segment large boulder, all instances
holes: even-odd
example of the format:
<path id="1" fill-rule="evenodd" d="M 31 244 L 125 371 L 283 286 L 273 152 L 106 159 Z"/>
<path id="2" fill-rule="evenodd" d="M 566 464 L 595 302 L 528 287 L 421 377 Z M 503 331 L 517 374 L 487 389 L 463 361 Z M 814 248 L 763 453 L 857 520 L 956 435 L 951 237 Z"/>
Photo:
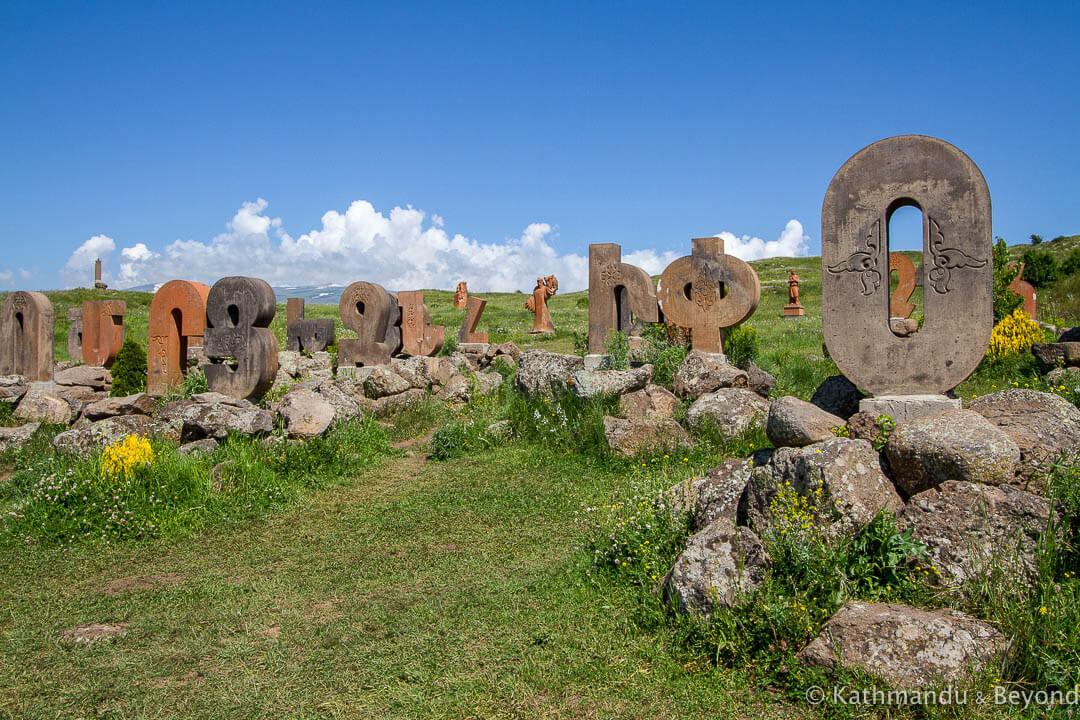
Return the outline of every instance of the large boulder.
<path id="1" fill-rule="evenodd" d="M 828 440 L 837 437 L 833 429 L 845 424 L 842 418 L 827 412 L 812 404 L 791 396 L 786 396 L 773 401 L 770 406 L 766 428 L 769 439 L 775 447 L 801 447 Z"/>
<path id="2" fill-rule="evenodd" d="M 691 536 L 664 581 L 665 599 L 681 613 L 697 612 L 708 616 L 717 608 L 736 606 L 742 598 L 755 590 L 765 580 L 770 560 L 760 540 L 748 527 L 737 527 L 728 518 L 719 518 Z"/>
<path id="3" fill-rule="evenodd" d="M 630 456 L 643 452 L 690 445 L 692 441 L 684 429 L 674 419 L 636 420 L 623 419 L 607 416 L 604 420 L 604 431 L 609 447 L 621 455 Z"/>
<path id="4" fill-rule="evenodd" d="M 0 427 L 0 453 L 10 450 L 19 450 L 30 439 L 40 426 L 40 423 L 33 422 L 14 427 Z"/>
<path id="5" fill-rule="evenodd" d="M 753 470 L 740 510 L 740 515 L 750 527 L 760 533 L 774 523 L 774 503 L 783 489 L 807 498 L 816 523 L 825 525 L 827 533 L 833 537 L 849 537 L 855 535 L 870 522 L 880 510 L 899 512 L 904 506 L 892 483 L 882 470 L 879 456 L 868 441 L 843 438 L 834 439 L 801 448 L 781 448 L 772 453 L 768 460 Z"/>
<path id="6" fill-rule="evenodd" d="M 374 366 L 364 381 L 364 391 L 366 396 L 375 399 L 400 394 L 411 388 L 410 383 L 397 373 L 385 366 Z"/>
<path id="7" fill-rule="evenodd" d="M 687 412 L 687 422 L 695 428 L 710 420 L 719 431 L 729 437 L 734 437 L 753 428 L 764 426 L 769 410 L 769 402 L 750 390 L 739 388 L 725 388 L 699 396 Z"/>
<path id="8" fill-rule="evenodd" d="M 1075 366 L 1080 365 L 1080 342 L 1076 341 L 1059 342 L 1053 343 L 1036 343 L 1032 346 L 1031 350 L 1043 372 L 1047 372 L 1056 367 L 1065 366 Z"/>
<path id="9" fill-rule="evenodd" d="M 859 401 L 863 397 L 854 384 L 843 375 L 836 375 L 826 378 L 816 389 L 811 399 L 811 403 L 831 414 L 846 419 L 859 410 Z"/>
<path id="10" fill-rule="evenodd" d="M 362 384 L 347 376 L 339 376 L 338 378 L 315 381 L 300 385 L 315 392 L 333 408 L 335 415 L 335 420 L 339 421 L 351 418 L 361 414 L 367 401 L 364 394 Z"/>
<path id="11" fill-rule="evenodd" d="M 1064 454 L 1075 455 L 1080 449 L 1080 409 L 1058 395 L 1020 388 L 1012 388 L 981 397 L 970 403 L 969 409 L 980 414 L 1005 433 L 1019 448 L 1020 460 L 1016 467 L 1016 475 L 1023 479 L 1047 472 L 1052 464 Z"/>
<path id="12" fill-rule="evenodd" d="M 112 382 L 111 374 L 105 368 L 85 365 L 80 365 L 55 372 L 54 378 L 55 382 L 58 386 L 83 386 L 99 391 L 108 389 Z"/>
<path id="13" fill-rule="evenodd" d="M 440 386 L 436 393 L 437 397 L 445 402 L 454 403 L 467 403 L 470 397 L 471 391 L 468 379 L 460 374 L 454 374 L 446 382 Z"/>
<path id="14" fill-rule="evenodd" d="M 642 389 L 620 396 L 620 410 L 624 417 L 632 420 L 672 418 L 679 402 L 677 397 L 669 391 L 661 386 L 649 383 Z"/>
<path id="15" fill-rule="evenodd" d="M 296 438 L 307 438 L 319 436 L 329 428 L 336 416 L 334 407 L 318 393 L 305 387 L 299 387 L 288 391 L 275 410 L 283 420 L 284 427 L 288 436 Z"/>
<path id="16" fill-rule="evenodd" d="M 181 400 L 166 404 L 157 414 L 159 421 L 169 424 L 178 430 L 181 442 L 185 443 L 209 437 L 220 440 L 233 433 L 247 436 L 269 434 L 273 429 L 273 414 L 258 407 L 249 401 L 234 399 L 219 393 L 200 393 L 189 400 Z"/>
<path id="17" fill-rule="evenodd" d="M 910 496 L 936 486 L 947 480 L 969 481 L 1000 485 L 1011 480 L 1021 452 L 1007 434 L 980 414 L 971 410 L 957 409 L 900 423 L 894 428 L 884 448 L 897 486 Z"/>
<path id="18" fill-rule="evenodd" d="M 568 382 L 571 392 L 578 397 L 585 398 L 607 395 L 621 395 L 644 389 L 651 382 L 653 375 L 653 365 L 645 365 L 640 367 L 628 370 L 579 370 L 572 375 Z"/>
<path id="19" fill-rule="evenodd" d="M 133 434 L 148 436 L 163 430 L 161 426 L 145 415 L 128 415 L 109 418 L 63 432 L 54 437 L 52 443 L 57 450 L 82 456 L 103 449 Z"/>
<path id="20" fill-rule="evenodd" d="M 428 396 L 426 391 L 413 388 L 399 394 L 382 397 L 371 403 L 370 408 L 372 413 L 381 418 L 389 417 L 407 408 L 418 406 L 425 402 Z"/>
<path id="21" fill-rule="evenodd" d="M 1075 390 L 1080 386 L 1080 367 L 1058 367 L 1047 373 L 1045 377 L 1046 381 L 1052 386 L 1063 389 L 1068 388 Z M 0 378 L 1 383 L 4 378 Z M 0 388 L 0 393 L 2 393 L 2 388 Z"/>
<path id="22" fill-rule="evenodd" d="M 25 395 L 29 388 L 29 383 L 26 377 L 18 375 L 9 375 L 5 376 L 0 376 L 0 402 L 4 402 L 15 403 Z"/>
<path id="23" fill-rule="evenodd" d="M 721 518 L 737 523 L 738 511 L 747 485 L 752 475 L 754 466 L 751 460 L 731 458 L 725 460 L 705 474 L 698 485 L 692 506 L 693 514 L 691 526 L 694 531 L 700 530 Z"/>
<path id="24" fill-rule="evenodd" d="M 333 375 L 333 361 L 329 352 L 321 351 L 309 354 L 298 351 L 283 350 L 278 352 L 279 375 L 283 373 L 293 379 L 303 379 L 312 377 L 329 378 Z"/>
<path id="25" fill-rule="evenodd" d="M 522 354 L 516 377 L 516 382 L 519 389 L 528 396 L 552 398 L 565 392 L 568 386 L 568 381 L 576 371 L 583 370 L 584 364 L 583 358 L 575 355 L 564 355 L 542 350 L 530 350 Z"/>
<path id="26" fill-rule="evenodd" d="M 503 377 L 497 372 L 490 371 L 488 372 L 479 372 L 474 375 L 474 386 L 477 393 L 484 396 L 495 394 L 503 384 Z"/>
<path id="27" fill-rule="evenodd" d="M 761 369 L 755 363 L 751 362 L 747 365 L 746 371 L 748 376 L 748 388 L 765 398 L 768 398 L 777 382 L 775 376 Z"/>
<path id="28" fill-rule="evenodd" d="M 63 425 L 70 423 L 73 416 L 72 408 L 67 401 L 55 395 L 36 389 L 31 389 L 22 397 L 13 414 L 16 419 L 32 422 L 40 422 Z"/>
<path id="29" fill-rule="evenodd" d="M 139 393 L 128 396 L 105 398 L 89 404 L 82 411 L 83 418 L 94 421 L 116 416 L 129 415 L 152 415 L 157 408 L 157 403 L 154 398 L 145 393 Z"/>
<path id="30" fill-rule="evenodd" d="M 1031 576 L 1035 573 L 1039 537 L 1047 529 L 1052 507 L 1047 499 L 1007 485 L 997 487 L 973 482 L 948 481 L 911 497 L 897 519 L 901 530 L 913 529 L 912 538 L 926 545 L 939 580 L 948 585 L 959 585 L 995 566 L 1001 567 L 1014 576 L 1021 574 Z"/>
<path id="31" fill-rule="evenodd" d="M 724 355 L 694 350 L 687 355 L 676 374 L 673 384 L 673 388 L 676 394 L 693 399 L 722 388 L 749 388 L 749 377 L 746 372 L 729 363 Z"/>
<path id="32" fill-rule="evenodd" d="M 876 675 L 894 688 L 915 690 L 942 683 L 951 684 L 970 679 L 995 666 L 1003 657 L 1008 645 L 1002 634 L 988 624 L 954 610 L 926 610 L 901 605 L 852 601 L 840 609 L 823 627 L 820 634 L 799 653 L 799 658 L 809 664 L 831 668 L 857 669 Z"/>

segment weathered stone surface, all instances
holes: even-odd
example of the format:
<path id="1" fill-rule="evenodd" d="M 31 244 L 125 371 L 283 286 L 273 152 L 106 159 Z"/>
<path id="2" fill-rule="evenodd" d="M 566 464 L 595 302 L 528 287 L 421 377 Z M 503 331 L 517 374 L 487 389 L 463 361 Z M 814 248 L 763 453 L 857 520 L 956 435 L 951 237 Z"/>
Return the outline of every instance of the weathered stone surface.
<path id="1" fill-rule="evenodd" d="M 994 666 L 1003 658 L 1008 646 L 1006 639 L 992 626 L 953 610 L 926 610 L 901 605 L 852 601 L 839 610 L 823 627 L 820 635 L 799 653 L 799 659 L 811 664 L 833 669 L 837 664 L 848 669 L 859 669 L 878 676 L 892 687 L 913 690 L 941 684 L 949 685 L 969 679 Z"/>
<path id="2" fill-rule="evenodd" d="M 1058 366 L 1080 366 L 1080 341 L 1060 341 L 1055 343 L 1035 343 L 1031 350 L 1038 362 L 1042 371 L 1046 372 Z"/>
<path id="3" fill-rule="evenodd" d="M 735 526 L 729 519 L 720 518 L 691 536 L 664 581 L 665 597 L 670 604 L 682 613 L 698 612 L 709 616 L 716 608 L 735 606 L 742 596 L 751 593 L 764 581 L 770 561 L 758 537 L 748 528 Z"/>
<path id="4" fill-rule="evenodd" d="M 390 362 L 390 369 L 399 376 L 412 388 L 423 389 L 430 387 L 433 382 L 429 360 L 432 359 L 425 356 L 412 356 L 405 358 L 393 358 Z"/>
<path id="5" fill-rule="evenodd" d="M 741 388 L 724 388 L 713 392 L 702 395 L 692 404 L 687 412 L 687 422 L 692 426 L 699 426 L 708 421 L 712 422 L 719 431 L 732 438 L 755 427 L 765 426 L 769 410 L 769 402 L 749 390 Z"/>
<path id="6" fill-rule="evenodd" d="M 467 403 L 470 395 L 470 388 L 468 380 L 462 375 L 456 374 L 451 377 L 436 393 L 439 398 L 446 402 L 459 403 Z"/>
<path id="7" fill-rule="evenodd" d="M 696 506 L 700 487 L 706 481 L 707 475 L 696 475 L 679 482 L 661 492 L 656 501 L 658 509 L 667 511 L 673 518 L 677 518 L 681 515 L 694 513 Z"/>
<path id="8" fill-rule="evenodd" d="M 555 332 L 548 307 L 547 302 L 558 291 L 558 280 L 553 274 L 546 277 L 537 277 L 536 286 L 526 303 L 526 309 L 534 314 L 534 321 L 533 334 L 551 334 Z"/>
<path id="9" fill-rule="evenodd" d="M 620 410 L 625 417 L 632 420 L 672 418 L 679 401 L 674 394 L 661 386 L 653 384 L 647 384 L 645 388 L 620 396 Z"/>
<path id="10" fill-rule="evenodd" d="M 158 412 L 157 419 L 179 429 L 180 441 L 184 443 L 208 437 L 222 440 L 231 432 L 245 435 L 269 434 L 273 429 L 273 415 L 245 400 L 240 400 L 218 393 L 211 392 L 198 394 L 189 400 L 181 400 L 167 404 Z"/>
<path id="11" fill-rule="evenodd" d="M 86 365 L 80 365 L 55 372 L 55 381 L 58 386 L 82 386 L 97 390 L 107 390 L 111 385 L 112 381 L 111 374 L 105 368 Z"/>
<path id="12" fill-rule="evenodd" d="M 211 363 L 204 368 L 208 385 L 211 390 L 239 399 L 247 398 L 258 399 L 272 387 L 278 368 L 278 343 L 269 326 L 276 313 L 275 295 L 269 284 L 258 278 L 235 276 L 219 279 L 208 293 L 206 311 L 208 324 L 204 336 L 204 349 Z"/>
<path id="13" fill-rule="evenodd" d="M 482 365 L 489 365 L 498 357 L 508 358 L 515 366 L 521 359 L 522 353 L 515 343 L 509 341 L 499 344 L 489 344 L 484 354 L 485 361 Z"/>
<path id="14" fill-rule="evenodd" d="M 707 472 L 703 477 L 693 504 L 692 530 L 699 531 L 722 517 L 733 523 L 737 523 L 740 504 L 753 470 L 753 463 L 746 459 L 729 458 Z"/>
<path id="15" fill-rule="evenodd" d="M 859 411 L 871 414 L 875 417 L 885 415 L 897 423 L 906 422 L 920 417 L 937 415 L 950 410 L 956 410 L 962 407 L 960 399 L 941 395 L 923 395 L 902 395 L 880 396 L 864 398 L 859 401 Z"/>
<path id="16" fill-rule="evenodd" d="M 617 331 L 630 335 L 636 321 L 647 323 L 658 323 L 658 305 L 654 283 L 643 269 L 621 261 L 621 247 L 613 242 L 589 245 L 589 315 L 588 352 L 592 354 L 605 353 L 605 345 L 610 334 Z"/>
<path id="17" fill-rule="evenodd" d="M 811 399 L 811 403 L 832 414 L 845 419 L 859 411 L 859 401 L 863 396 L 851 381 L 841 375 L 827 377 L 816 390 Z"/>
<path id="18" fill-rule="evenodd" d="M 372 412 L 379 417 L 388 417 L 411 406 L 422 404 L 428 396 L 424 390 L 416 389 L 409 389 L 399 394 L 382 397 L 374 401 L 371 406 Z"/>
<path id="19" fill-rule="evenodd" d="M 294 379 L 300 379 L 312 377 L 329 378 L 333 375 L 332 359 L 329 352 L 321 351 L 313 352 L 309 355 L 296 351 L 279 351 L 278 355 L 279 369 L 279 376 L 282 372 Z"/>
<path id="20" fill-rule="evenodd" d="M 621 395 L 643 389 L 653 379 L 653 365 L 645 365 L 640 367 L 627 370 L 599 370 L 591 371 L 582 369 L 575 372 L 568 382 L 571 392 L 578 397 L 587 398 L 603 395 Z"/>
<path id="21" fill-rule="evenodd" d="M 919 324 L 918 320 L 911 318 L 901 318 L 893 317 L 889 319 L 889 327 L 892 333 L 898 337 L 907 337 L 912 335 L 919 330 Z"/>
<path id="22" fill-rule="evenodd" d="M 18 450 L 30 439 L 40 426 L 40 423 L 35 422 L 31 422 L 15 427 L 0 427 L 0 453 L 10 450 Z"/>
<path id="23" fill-rule="evenodd" d="M 287 327 L 286 334 L 287 350 L 296 352 L 303 351 L 314 353 L 325 351 L 327 347 L 336 342 L 335 323 L 332 318 L 310 319 L 305 318 L 305 301 L 301 298 L 287 298 Z"/>
<path id="24" fill-rule="evenodd" d="M 1080 382 L 1080 367 L 1066 367 L 1064 368 L 1055 368 L 1046 374 L 1046 378 L 1047 382 L 1056 387 L 1063 385 L 1070 387 L 1076 387 Z"/>
<path id="25" fill-rule="evenodd" d="M 365 396 L 375 399 L 402 393 L 410 389 L 410 384 L 398 374 L 389 368 L 382 366 L 377 366 L 372 368 L 371 372 L 364 381 Z"/>
<path id="26" fill-rule="evenodd" d="M 58 450 L 82 456 L 104 448 L 115 443 L 132 434 L 146 436 L 157 433 L 165 429 L 145 415 L 128 415 L 109 418 L 65 431 L 55 436 L 52 445 Z"/>
<path id="27" fill-rule="evenodd" d="M 82 310 L 80 306 L 77 308 L 69 308 L 67 311 L 67 318 L 69 323 L 67 339 L 67 347 L 69 358 L 73 361 L 77 362 L 82 360 Z"/>
<path id="28" fill-rule="evenodd" d="M 932 563 L 940 574 L 939 579 L 946 584 L 959 585 L 996 565 L 1013 575 L 1021 572 L 1031 578 L 1037 570 L 1036 561 L 1039 535 L 1046 530 L 1051 511 L 1049 500 L 1008 485 L 997 487 L 971 482 L 949 481 L 911 497 L 897 519 L 900 530 L 914 528 L 913 538 L 928 546 Z"/>
<path id="29" fill-rule="evenodd" d="M 969 409 L 980 414 L 1006 433 L 1020 449 L 1020 460 L 1016 467 L 1016 473 L 1019 478 L 1028 479 L 1034 474 L 1047 472 L 1051 464 L 1064 454 L 1074 455 L 1080 452 L 1080 409 L 1058 395 L 1020 388 L 1011 388 L 978 398 L 970 404 Z"/>
<path id="30" fill-rule="evenodd" d="M 883 139 L 859 151 L 842 166 L 829 185 L 822 207 L 822 290 L 823 332 L 831 356 L 845 376 L 873 395 L 941 394 L 957 386 L 978 366 L 988 346 L 993 324 L 993 281 L 990 194 L 983 175 L 969 157 L 945 141 L 925 136 L 907 135 Z M 905 204 L 920 207 L 924 218 L 924 326 L 910 337 L 900 338 L 891 332 L 884 316 L 889 302 L 887 228 L 892 211 Z"/>
<path id="31" fill-rule="evenodd" d="M 771 402 L 765 431 L 775 447 L 801 447 L 828 440 L 837 436 L 832 429 L 845 425 L 843 419 L 825 411 L 812 404 L 791 396 L 786 396 Z"/>
<path id="32" fill-rule="evenodd" d="M 750 265 L 733 256 L 724 254 L 724 242 L 721 237 L 692 238 L 692 254 L 675 260 L 662 272 L 656 295 L 666 321 L 692 331 L 692 349 L 709 353 L 723 353 L 721 330 L 734 326 L 750 317 L 756 309 L 760 298 L 760 283 L 756 273 Z"/>
<path id="33" fill-rule="evenodd" d="M 898 424 L 890 435 L 885 450 L 896 485 L 910 496 L 949 480 L 973 481 L 989 484 L 1000 484 L 1011 480 L 1020 457 L 1019 448 L 1004 431 L 996 427 L 980 414 L 970 410 L 952 410 L 938 415 L 924 417 Z"/>
<path id="34" fill-rule="evenodd" d="M 186 455 L 200 455 L 209 453 L 215 451 L 219 445 L 218 441 L 212 438 L 205 438 L 205 439 L 189 442 L 182 445 L 178 448 L 178 453 Z"/>
<path id="35" fill-rule="evenodd" d="M 391 356 L 402 347 L 401 310 L 396 297 L 377 284 L 363 281 L 350 284 L 343 293 L 339 302 L 339 314 L 344 327 L 357 333 L 357 339 L 346 338 L 339 340 L 339 366 L 368 366 L 389 364 Z"/>
<path id="36" fill-rule="evenodd" d="M 8 295 L 0 306 L 0 375 L 22 375 L 32 382 L 46 382 L 53 380 L 54 364 L 54 315 L 51 302 L 44 294 L 37 292 L 17 291 Z"/>
<path id="37" fill-rule="evenodd" d="M 312 381 L 303 385 L 322 397 L 334 410 L 336 422 L 360 415 L 368 401 L 365 397 L 362 384 L 348 377 L 336 377 L 338 378 Z"/>
<path id="38" fill-rule="evenodd" d="M 68 402 L 58 396 L 40 391 L 32 388 L 21 399 L 13 414 L 15 418 L 20 420 L 65 425 L 71 422 L 73 415 L 71 407 Z"/>
<path id="39" fill-rule="evenodd" d="M 102 301 L 83 301 L 81 312 L 81 358 L 86 365 L 110 367 L 123 343 L 125 332 L 124 317 L 126 313 L 126 302 L 122 300 L 104 300 Z"/>
<path id="40" fill-rule="evenodd" d="M 879 416 L 869 412 L 858 412 L 847 419 L 847 425 L 850 438 L 870 441 L 872 443 L 878 439 L 882 432 L 882 428 L 878 421 Z"/>
<path id="41" fill-rule="evenodd" d="M 507 440 L 511 438 L 512 434 L 512 428 L 509 420 L 505 419 L 491 424 L 486 428 L 486 434 L 493 438 L 501 440 Z"/>
<path id="42" fill-rule="evenodd" d="M 530 350 L 522 354 L 516 377 L 516 382 L 519 389 L 530 397 L 540 396 L 550 398 L 565 392 L 569 378 L 576 372 L 583 369 L 583 359 L 575 355 L 564 355 L 542 350 Z"/>
<path id="43" fill-rule="evenodd" d="M 202 283 L 179 280 L 173 280 L 164 284 L 155 294 L 149 309 L 147 392 L 154 396 L 159 396 L 182 385 L 187 365 L 188 352 L 191 347 L 202 345 L 206 322 L 206 305 L 210 287 Z"/>
<path id="44" fill-rule="evenodd" d="M 615 452 L 625 456 L 629 456 L 645 451 L 677 447 L 691 444 L 691 440 L 685 430 L 674 419 L 638 420 L 628 420 L 608 416 L 604 418 L 605 435 L 609 445 Z"/>
<path id="45" fill-rule="evenodd" d="M 422 291 L 402 291 L 397 294 L 398 303 L 401 309 L 401 321 L 402 351 L 411 355 L 434 355 L 439 352 L 445 340 L 445 326 L 430 326 L 430 313 L 425 305 Z"/>
<path id="46" fill-rule="evenodd" d="M 681 365 L 674 379 L 673 388 L 676 394 L 693 399 L 722 388 L 748 388 L 749 378 L 746 372 L 728 363 L 725 356 L 719 354 L 696 351 L 690 352 Z"/>
<path id="47" fill-rule="evenodd" d="M 0 377 L 0 402 L 7 402 L 11 403 L 16 402 L 24 396 L 29 388 L 29 382 L 24 376 L 18 375 L 6 375 Z"/>
<path id="48" fill-rule="evenodd" d="M 475 391 L 482 395 L 491 395 L 497 392 L 502 385 L 503 379 L 499 373 L 493 372 L 482 372 L 474 374 Z"/>
<path id="49" fill-rule="evenodd" d="M 835 537 L 852 536 L 866 526 L 880 510 L 899 512 L 904 506 L 892 483 L 882 470 L 879 455 L 867 441 L 842 438 L 834 439 L 801 448 L 780 448 L 763 464 L 753 470 L 739 513 L 749 526 L 759 533 L 774 523 L 770 507 L 782 486 L 808 498 L 817 516 L 817 523 L 827 525 L 828 535 Z"/>
<path id="50" fill-rule="evenodd" d="M 157 408 L 157 402 L 146 393 L 139 393 L 123 397 L 111 397 L 102 399 L 88 405 L 83 411 L 83 417 L 93 421 L 104 419 L 110 417 L 126 415 L 152 415 Z"/>
<path id="51" fill-rule="evenodd" d="M 105 640 L 126 635 L 128 631 L 128 623 L 109 624 L 93 623 L 78 626 L 64 631 L 62 637 L 65 642 L 76 644 L 90 644 L 101 640 Z"/>
<path id="52" fill-rule="evenodd" d="M 319 394 L 307 388 L 299 387 L 289 391 L 278 405 L 276 411 L 282 417 L 286 432 L 290 437 L 308 438 L 320 435 L 328 429 L 336 417 L 335 408 Z"/>
<path id="53" fill-rule="evenodd" d="M 775 386 L 777 381 L 773 375 L 761 369 L 755 363 L 750 362 L 746 370 L 748 377 L 748 388 L 764 398 L 768 398 Z"/>

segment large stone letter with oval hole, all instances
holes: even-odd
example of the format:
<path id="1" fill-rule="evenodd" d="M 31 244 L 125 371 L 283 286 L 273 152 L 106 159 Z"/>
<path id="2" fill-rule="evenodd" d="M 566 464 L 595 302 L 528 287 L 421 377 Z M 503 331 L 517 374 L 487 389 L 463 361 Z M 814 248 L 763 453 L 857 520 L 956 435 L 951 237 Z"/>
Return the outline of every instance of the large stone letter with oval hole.
<path id="1" fill-rule="evenodd" d="M 692 349 L 713 353 L 723 353 L 722 331 L 749 318 L 756 309 L 760 298 L 760 282 L 753 268 L 738 258 L 724 254 L 723 239 L 716 237 L 692 239 L 692 255 L 679 258 L 670 264 L 661 275 L 657 295 L 665 320 L 692 331 Z"/>
<path id="2" fill-rule="evenodd" d="M 976 368 L 987 349 L 992 328 L 991 204 L 987 184 L 977 166 L 962 151 L 939 139 L 922 136 L 901 136 L 881 140 L 858 152 L 841 167 L 828 187 L 822 210 L 822 292 L 824 337 L 830 353 L 840 370 L 859 387 L 875 395 L 935 395 L 954 388 Z M 899 337 L 890 330 L 888 225 L 893 211 L 902 206 L 917 206 L 923 213 L 924 327 L 906 337 Z"/>
<path id="3" fill-rule="evenodd" d="M 377 284 L 359 280 L 346 287 L 339 301 L 339 314 L 344 327 L 356 333 L 357 339 L 347 338 L 338 340 L 339 355 L 338 366 L 365 366 L 389 364 L 391 356 L 401 348 L 401 314 L 396 297 Z"/>
<path id="4" fill-rule="evenodd" d="M 151 302 L 149 313 L 148 363 L 147 392 L 152 395 L 163 395 L 182 384 L 187 364 L 187 348 L 202 345 L 206 322 L 206 305 L 210 287 L 202 283 L 172 279 L 159 288 Z"/>
<path id="5" fill-rule="evenodd" d="M 126 312 L 126 302 L 121 300 L 105 300 L 103 301 L 83 301 L 81 317 L 82 327 L 81 350 L 83 362 L 88 365 L 110 367 L 123 343 L 125 331 L 124 319 Z"/>
<path id="6" fill-rule="evenodd" d="M 278 343 L 269 326 L 276 313 L 275 295 L 270 285 L 261 279 L 235 276 L 220 279 L 210 289 L 206 308 L 207 326 L 204 338 L 204 351 L 212 363 L 204 367 L 209 389 L 237 399 L 260 398 L 272 385 L 278 369 Z"/>
<path id="7" fill-rule="evenodd" d="M 629 335 L 635 320 L 645 323 L 658 323 L 658 304 L 656 292 L 650 277 L 643 269 L 621 261 L 621 246 L 613 243 L 599 243 L 589 245 L 589 322 L 588 353 L 593 354 L 605 353 L 605 344 L 611 332 L 622 332 Z"/>
<path id="8" fill-rule="evenodd" d="M 0 375 L 21 375 L 33 382 L 48 382 L 54 379 L 54 312 L 50 300 L 40 292 L 16 291 L 6 297 L 0 310 Z"/>

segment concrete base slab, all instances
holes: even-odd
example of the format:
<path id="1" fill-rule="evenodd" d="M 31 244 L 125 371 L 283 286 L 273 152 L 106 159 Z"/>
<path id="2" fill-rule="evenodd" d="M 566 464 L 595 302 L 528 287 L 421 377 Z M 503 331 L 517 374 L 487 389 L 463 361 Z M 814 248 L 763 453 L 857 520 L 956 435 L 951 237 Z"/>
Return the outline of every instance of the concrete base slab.
<path id="1" fill-rule="evenodd" d="M 860 412 L 867 412 L 876 415 L 887 415 L 898 423 L 924 416 L 939 414 L 948 410 L 961 409 L 961 399 L 940 395 L 927 394 L 923 395 L 903 395 L 870 397 L 860 400 L 859 405 Z"/>
<path id="2" fill-rule="evenodd" d="M 467 354 L 482 354 L 486 353 L 489 343 L 477 343 L 459 342 L 457 347 L 460 352 Z"/>

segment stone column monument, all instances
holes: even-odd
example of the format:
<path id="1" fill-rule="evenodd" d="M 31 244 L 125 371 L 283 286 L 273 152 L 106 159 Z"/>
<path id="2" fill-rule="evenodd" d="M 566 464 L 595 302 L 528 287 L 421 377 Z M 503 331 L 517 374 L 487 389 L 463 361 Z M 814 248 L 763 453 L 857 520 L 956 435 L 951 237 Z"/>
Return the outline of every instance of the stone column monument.
<path id="1" fill-rule="evenodd" d="M 989 343 L 992 326 L 991 204 L 988 186 L 977 166 L 961 151 L 940 139 L 922 136 L 898 136 L 876 142 L 854 155 L 838 170 L 825 195 L 822 212 L 822 288 L 824 337 L 831 356 L 848 379 L 873 396 L 860 402 L 860 410 L 889 415 L 898 421 L 959 406 L 959 400 L 944 395 L 961 382 L 979 365 Z M 923 213 L 924 326 L 902 338 L 890 328 L 888 224 L 893 212 L 904 205 L 918 207 Z"/>

